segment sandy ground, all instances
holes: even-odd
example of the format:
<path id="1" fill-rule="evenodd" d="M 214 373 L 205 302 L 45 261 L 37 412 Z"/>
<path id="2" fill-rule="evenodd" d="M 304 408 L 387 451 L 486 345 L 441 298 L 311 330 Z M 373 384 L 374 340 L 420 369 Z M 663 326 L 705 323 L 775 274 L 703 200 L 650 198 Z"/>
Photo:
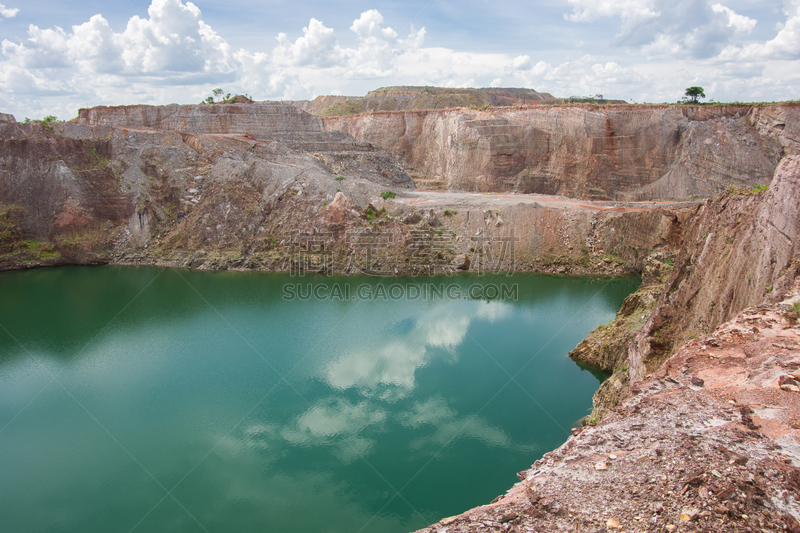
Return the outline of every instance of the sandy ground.
<path id="1" fill-rule="evenodd" d="M 574 200 L 562 197 L 535 194 L 495 193 L 473 193 L 465 192 L 416 190 L 398 192 L 396 201 L 420 208 L 431 208 L 454 207 L 473 208 L 508 207 L 518 205 L 538 205 L 553 209 L 575 209 L 596 211 L 632 212 L 645 210 L 659 207 L 682 207 L 694 205 L 699 205 L 700 201 L 674 202 L 597 202 L 585 200 Z"/>

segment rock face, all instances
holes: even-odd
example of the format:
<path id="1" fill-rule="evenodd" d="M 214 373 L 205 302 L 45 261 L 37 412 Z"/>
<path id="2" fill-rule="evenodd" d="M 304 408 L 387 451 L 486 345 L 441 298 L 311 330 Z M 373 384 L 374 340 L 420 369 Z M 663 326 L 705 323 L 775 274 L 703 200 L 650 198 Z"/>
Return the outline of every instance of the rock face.
<path id="1" fill-rule="evenodd" d="M 645 371 L 652 371 L 661 364 L 664 356 L 696 335 L 707 333 L 734 316 L 743 308 L 776 298 L 790 286 L 800 268 L 798 261 L 800 234 L 800 196 L 800 156 L 784 158 L 778 168 L 769 190 L 758 193 L 728 193 L 698 208 L 698 212 L 684 228 L 684 241 L 656 313 L 647 329 L 651 336 L 659 331 L 658 339 L 651 339 L 634 352 L 646 364 L 633 379 L 640 379 Z"/>
<path id="2" fill-rule="evenodd" d="M 0 141 L 0 204 L 17 207 L 13 209 L 6 208 L 7 213 L 15 212 L 13 232 L 19 230 L 20 238 L 50 243 L 60 239 L 65 243 L 61 251 L 75 262 L 94 261 L 90 254 L 94 248 L 107 250 L 111 245 L 107 238 L 99 236 L 109 228 L 125 224 L 134 212 L 134 195 L 120 186 L 121 167 L 111 164 L 112 142 L 102 137 L 75 139 L 50 132 L 46 125 L 14 125 Z M 87 248 L 76 250 L 68 244 L 78 234 L 87 236 Z M 87 252 L 88 256 L 81 258 L 75 256 Z"/>
<path id="3" fill-rule="evenodd" d="M 277 141 L 293 150 L 313 153 L 334 173 L 359 175 L 367 179 L 396 187 L 411 188 L 414 184 L 395 159 L 372 143 L 357 141 L 344 132 L 326 132 L 323 128 L 320 118 L 285 104 L 274 102 L 245 104 L 228 104 L 100 107 L 80 110 L 77 124 L 92 126 L 108 126 L 119 129 L 159 131 L 196 135 L 230 135 L 262 140 Z"/>
<path id="4" fill-rule="evenodd" d="M 358 139 L 373 142 L 401 157 L 418 186 L 469 191 L 510 191 L 561 195 L 575 198 L 630 199 L 684 198 L 689 196 L 714 194 L 731 185 L 748 188 L 769 182 L 782 156 L 800 153 L 800 106 L 788 104 L 758 107 L 738 106 L 716 107 L 656 106 L 544 106 L 525 108 L 500 108 L 483 111 L 461 110 L 372 113 L 346 117 L 324 117 L 325 129 L 346 131 Z"/>
<path id="5" fill-rule="evenodd" d="M 294 132 L 298 134 L 323 131 L 321 120 L 317 117 L 301 111 L 291 106 L 279 103 L 262 102 L 250 104 L 228 104 L 148 106 L 142 105 L 107 107 L 104 106 L 80 110 L 77 123 L 93 126 L 112 126 L 117 128 L 142 129 L 200 134 L 241 134 L 248 133 L 259 138 L 263 138 L 284 132 Z"/>
<path id="6" fill-rule="evenodd" d="M 685 217 L 680 226 L 680 243 L 671 253 L 650 255 L 645 264 L 642 288 L 627 299 L 613 324 L 602 326 L 590 334 L 570 355 L 610 371 L 620 370 L 601 385 L 594 397 L 594 409 L 590 418 L 600 419 L 629 393 L 628 385 L 656 371 L 666 359 L 691 338 L 708 333 L 746 308 L 780 298 L 794 282 L 800 271 L 800 203 L 794 200 L 800 197 L 800 156 L 790 156 L 781 161 L 768 191 L 744 193 L 729 192 L 696 208 L 696 213 Z"/>

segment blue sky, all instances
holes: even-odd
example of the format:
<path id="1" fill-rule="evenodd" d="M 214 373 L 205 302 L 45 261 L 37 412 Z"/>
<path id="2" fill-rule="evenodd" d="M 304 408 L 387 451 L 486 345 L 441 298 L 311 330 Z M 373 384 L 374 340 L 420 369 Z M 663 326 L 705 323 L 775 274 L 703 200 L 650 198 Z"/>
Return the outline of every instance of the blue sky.
<path id="1" fill-rule="evenodd" d="M 196 103 L 218 86 L 231 93 L 248 93 L 257 99 L 305 99 L 324 94 L 361 95 L 372 89 L 389 85 L 430 85 L 459 87 L 524 86 L 562 96 L 599 94 L 628 101 L 655 102 L 678 100 L 687 86 L 702 85 L 710 99 L 752 101 L 798 99 L 800 91 L 800 0 L 774 1 L 710 0 L 570 0 L 543 2 L 464 0 L 357 1 L 338 3 L 301 0 L 261 2 L 253 0 L 216 1 L 138 0 L 73 2 L 0 0 L 0 111 L 36 119 L 52 113 L 60 118 L 74 117 L 78 108 L 98 105 Z"/>

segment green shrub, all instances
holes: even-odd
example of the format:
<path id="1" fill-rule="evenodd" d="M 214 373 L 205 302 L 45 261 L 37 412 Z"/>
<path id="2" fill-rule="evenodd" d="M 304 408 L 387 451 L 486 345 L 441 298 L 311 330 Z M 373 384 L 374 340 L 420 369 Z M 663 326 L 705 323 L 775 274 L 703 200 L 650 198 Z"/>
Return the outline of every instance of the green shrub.
<path id="1" fill-rule="evenodd" d="M 338 176 L 334 179 L 337 181 L 342 181 L 346 178 L 343 176 Z"/>
<path id="2" fill-rule="evenodd" d="M 391 191 L 385 191 L 380 194 L 381 198 L 382 198 L 385 200 L 389 198 L 395 198 L 396 196 L 397 195 L 393 192 Z"/>

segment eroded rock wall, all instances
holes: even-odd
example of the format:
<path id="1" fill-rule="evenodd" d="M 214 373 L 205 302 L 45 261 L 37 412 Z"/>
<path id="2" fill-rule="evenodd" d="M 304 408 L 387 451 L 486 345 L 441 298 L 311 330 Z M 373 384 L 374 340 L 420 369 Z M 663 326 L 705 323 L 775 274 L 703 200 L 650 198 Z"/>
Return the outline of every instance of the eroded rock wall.
<path id="1" fill-rule="evenodd" d="M 513 191 L 601 199 L 636 199 L 679 198 L 716 194 L 727 186 L 751 187 L 769 182 L 780 158 L 800 151 L 800 106 L 788 104 L 771 106 L 731 106 L 709 107 L 666 106 L 548 106 L 478 110 L 412 111 L 323 118 L 325 129 L 346 131 L 358 139 L 373 142 L 402 157 L 410 174 L 420 186 L 467 191 Z"/>
<path id="2" fill-rule="evenodd" d="M 594 410 L 590 418 L 599 419 L 630 393 L 630 385 L 659 369 L 663 362 L 690 339 L 710 332 L 745 308 L 780 299 L 794 282 L 800 269 L 800 156 L 790 156 L 781 161 L 767 191 L 728 192 L 697 207 L 695 213 L 683 212 L 678 245 L 669 255 L 657 254 L 646 259 L 652 265 L 645 269 L 644 284 L 637 293 L 629 297 L 613 324 L 596 329 L 570 354 L 574 357 L 595 364 L 609 371 L 616 370 L 613 376 L 601 385 L 594 397 Z M 666 231 L 673 237 L 676 231 Z"/>
<path id="3" fill-rule="evenodd" d="M 780 164 L 768 191 L 757 193 L 728 193 L 699 207 L 697 213 L 686 226 L 682 247 L 675 263 L 675 268 L 660 302 L 659 310 L 649 330 L 661 339 L 651 340 L 641 353 L 652 372 L 663 360 L 663 355 L 671 353 L 694 335 L 708 333 L 747 307 L 778 298 L 797 277 L 800 233 L 800 156 L 786 157 Z"/>
<path id="4" fill-rule="evenodd" d="M 125 224 L 134 212 L 134 195 L 121 184 L 123 166 L 112 164 L 112 141 L 105 137 L 73 138 L 53 131 L 54 127 L 46 124 L 14 125 L 3 132 L 0 142 L 0 204 L 6 206 L 4 211 L 16 213 L 13 231 L 23 240 L 46 245 L 46 258 L 52 260 L 59 259 L 49 245 L 57 241 L 64 243 L 60 250 L 71 262 L 96 261 L 95 252 L 108 252 L 112 245 L 108 238 L 108 229 Z M 34 253 L 28 254 L 24 244 L 17 243 L 23 259 L 36 260 L 40 246 L 28 243 Z M 76 249 L 71 244 L 78 235 L 88 236 L 87 247 Z"/>
<path id="5" fill-rule="evenodd" d="M 151 106 L 139 105 L 107 107 L 103 106 L 80 110 L 77 123 L 93 126 L 112 126 L 117 128 L 142 129 L 200 134 L 241 134 L 248 133 L 254 136 L 268 136 L 283 132 L 323 132 L 322 124 L 319 118 L 291 106 L 275 102 L 264 102 L 248 104 L 220 104 Z"/>

